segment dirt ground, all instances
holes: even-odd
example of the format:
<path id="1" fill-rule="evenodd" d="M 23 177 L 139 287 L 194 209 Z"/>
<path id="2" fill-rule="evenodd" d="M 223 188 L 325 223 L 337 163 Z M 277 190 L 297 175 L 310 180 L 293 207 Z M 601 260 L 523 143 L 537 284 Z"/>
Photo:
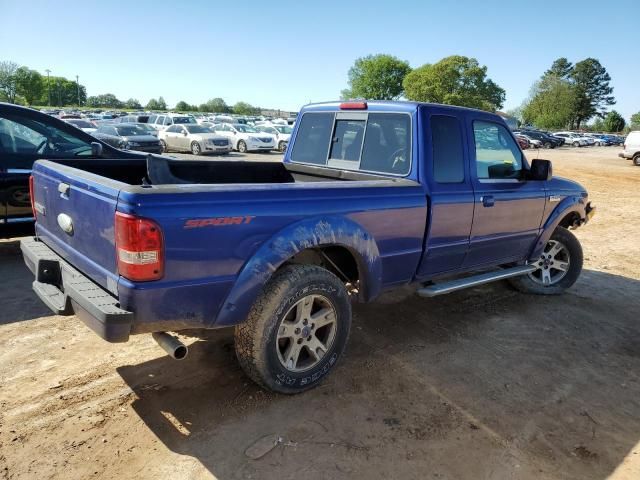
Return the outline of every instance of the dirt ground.
<path id="1" fill-rule="evenodd" d="M 3 281 L 0 330 L 0 479 L 283 479 L 294 478 L 325 479 L 640 479 L 640 169 L 617 157 L 617 147 L 541 151 L 539 156 L 553 160 L 555 173 L 575 179 L 586 186 L 599 211 L 592 222 L 577 232 L 585 252 L 585 269 L 578 283 L 560 298 L 519 295 L 502 282 L 428 300 L 403 291 L 387 295 L 376 304 L 356 306 L 350 345 L 339 366 L 319 388 L 295 397 L 268 394 L 252 384 L 240 370 L 233 353 L 231 331 L 197 332 L 183 340 L 191 345 L 190 357 L 180 363 L 167 358 L 149 336 L 137 336 L 129 344 L 113 345 L 101 340 L 74 317 L 54 317 L 30 290 L 31 276 L 22 263 L 17 240 L 0 242 L 0 277 Z"/>

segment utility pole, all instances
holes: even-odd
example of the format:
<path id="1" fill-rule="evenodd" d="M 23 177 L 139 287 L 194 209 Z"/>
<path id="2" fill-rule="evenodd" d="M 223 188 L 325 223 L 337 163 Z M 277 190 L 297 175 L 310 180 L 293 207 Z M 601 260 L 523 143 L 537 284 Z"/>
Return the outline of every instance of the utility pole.
<path id="1" fill-rule="evenodd" d="M 80 106 L 80 97 L 79 80 L 79 76 L 77 75 L 76 74 L 77 92 L 77 104 L 79 108 Z"/>
<path id="2" fill-rule="evenodd" d="M 46 69 L 47 76 L 47 80 L 48 98 L 48 106 L 51 106 L 51 100 L 50 81 L 50 77 L 49 75 L 51 71 L 50 69 Z"/>

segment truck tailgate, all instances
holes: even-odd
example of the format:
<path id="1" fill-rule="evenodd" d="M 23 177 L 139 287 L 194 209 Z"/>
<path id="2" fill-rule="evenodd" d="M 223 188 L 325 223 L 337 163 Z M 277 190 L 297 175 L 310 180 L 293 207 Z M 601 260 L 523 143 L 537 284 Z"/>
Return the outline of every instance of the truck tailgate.
<path id="1" fill-rule="evenodd" d="M 119 184 L 106 178 L 58 164 L 46 161 L 38 161 L 33 167 L 33 192 L 37 219 L 36 234 L 55 252 L 102 287 L 117 295 L 118 278 L 114 234 L 114 218 L 119 191 Z"/>

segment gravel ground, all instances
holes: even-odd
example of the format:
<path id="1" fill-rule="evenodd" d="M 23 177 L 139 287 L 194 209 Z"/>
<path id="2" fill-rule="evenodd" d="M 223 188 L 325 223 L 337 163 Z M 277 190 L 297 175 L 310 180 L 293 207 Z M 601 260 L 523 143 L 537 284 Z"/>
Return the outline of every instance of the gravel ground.
<path id="1" fill-rule="evenodd" d="M 576 232 L 585 250 L 585 270 L 576 285 L 562 297 L 535 297 L 517 293 L 501 282 L 433 299 L 421 299 L 407 289 L 388 294 L 375 304 L 356 306 L 349 348 L 340 365 L 319 388 L 295 397 L 272 395 L 254 386 L 241 372 L 233 353 L 231 331 L 192 332 L 182 340 L 190 344 L 191 355 L 181 363 L 168 359 L 149 336 L 137 336 L 128 344 L 114 345 L 101 341 L 76 318 L 52 316 L 30 290 L 31 276 L 22 263 L 16 239 L 0 242 L 0 277 L 4 279 L 0 330 L 0 478 L 11 479 L 237 479 L 339 478 L 448 479 L 640 479 L 640 217 L 640 169 L 617 157 L 618 148 L 540 150 L 539 155 L 553 160 L 555 173 L 575 179 L 587 187 L 599 211 L 592 222 Z M 247 155 L 247 159 L 279 159 L 278 154 Z"/>

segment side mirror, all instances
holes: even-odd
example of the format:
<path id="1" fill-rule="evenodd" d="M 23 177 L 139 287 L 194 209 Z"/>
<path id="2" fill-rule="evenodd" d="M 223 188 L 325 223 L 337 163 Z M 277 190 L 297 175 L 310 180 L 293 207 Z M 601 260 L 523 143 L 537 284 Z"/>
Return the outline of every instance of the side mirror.
<path id="1" fill-rule="evenodd" d="M 101 143 L 95 142 L 91 142 L 91 155 L 94 157 L 98 157 L 102 156 L 103 152 L 103 147 Z"/>
<path id="2" fill-rule="evenodd" d="M 531 180 L 536 180 L 540 181 L 551 180 L 552 176 L 552 165 L 551 161 L 547 160 L 539 159 L 534 159 L 531 164 L 531 166 L 528 177 Z"/>

